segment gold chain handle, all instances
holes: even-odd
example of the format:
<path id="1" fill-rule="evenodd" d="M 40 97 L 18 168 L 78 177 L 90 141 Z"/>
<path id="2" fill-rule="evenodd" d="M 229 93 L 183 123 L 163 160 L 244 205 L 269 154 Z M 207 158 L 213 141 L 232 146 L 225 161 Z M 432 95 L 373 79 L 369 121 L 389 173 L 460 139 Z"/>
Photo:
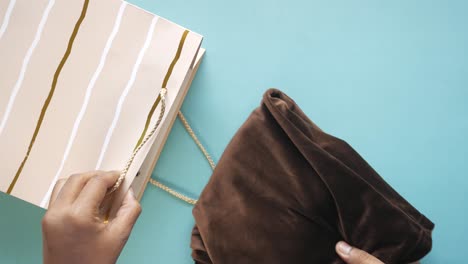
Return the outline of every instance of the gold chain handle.
<path id="1" fill-rule="evenodd" d="M 195 205 L 198 200 L 186 196 L 172 189 L 158 181 L 155 180 L 151 178 L 150 177 L 149 181 L 151 184 L 165 191 L 175 197 L 189 204 L 194 205 Z"/>
<path id="2" fill-rule="evenodd" d="M 185 128 L 204 155 L 210 166 L 213 171 L 215 168 L 215 164 L 211 157 L 196 135 L 187 121 L 185 117 L 181 111 L 180 112 L 179 110 L 178 115 L 183 124 Z"/>
<path id="3" fill-rule="evenodd" d="M 161 102 L 161 108 L 159 116 L 157 121 L 150 132 L 149 132 L 143 140 L 133 152 L 131 156 L 127 162 L 118 179 L 112 188 L 107 194 L 111 194 L 112 193 L 118 189 L 125 178 L 132 163 L 133 163 L 134 159 L 143 146 L 149 141 L 156 131 L 162 121 L 162 120 L 164 116 L 166 105 L 166 101 L 165 103 L 166 97 L 167 89 L 163 87 L 160 92 Z"/>
<path id="4" fill-rule="evenodd" d="M 204 155 L 209 164 L 212 169 L 213 171 L 215 167 L 215 164 L 213 160 L 205 148 L 199 140 L 183 114 L 181 111 L 179 111 L 178 116 L 182 122 L 185 128 L 193 140 Z M 150 178 L 149 182 L 153 185 L 165 191 L 175 197 L 189 204 L 194 205 L 195 205 L 198 200 L 186 196 L 174 190 L 158 181 L 151 178 Z"/>
<path id="5" fill-rule="evenodd" d="M 127 162 L 118 179 L 112 188 L 107 194 L 111 194 L 118 189 L 125 178 L 127 174 L 129 169 L 133 162 L 136 156 L 143 146 L 149 141 L 156 131 L 162 121 L 165 113 L 166 103 L 166 98 L 167 88 L 162 88 L 160 92 L 161 102 L 161 108 L 159 116 L 157 121 L 150 132 L 147 134 L 143 140 L 133 152 L 131 156 Z M 216 165 L 213 160 L 192 129 L 185 117 L 181 111 L 179 111 L 178 115 L 184 126 L 187 131 L 204 155 L 213 171 Z M 156 180 L 150 178 L 149 182 L 155 186 L 163 190 L 177 198 L 188 203 L 192 205 L 196 204 L 197 200 L 186 196 L 176 191 Z"/>

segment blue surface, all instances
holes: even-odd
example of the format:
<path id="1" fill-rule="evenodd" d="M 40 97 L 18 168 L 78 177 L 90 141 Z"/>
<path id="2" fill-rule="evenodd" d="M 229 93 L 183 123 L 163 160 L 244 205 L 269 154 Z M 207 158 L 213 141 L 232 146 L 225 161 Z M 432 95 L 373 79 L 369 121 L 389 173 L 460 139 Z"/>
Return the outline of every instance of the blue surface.
<path id="1" fill-rule="evenodd" d="M 436 224 L 433 250 L 423 263 L 462 263 L 466 261 L 464 246 L 468 245 L 467 206 L 468 178 L 468 0 L 411 1 L 357 1 L 271 0 L 254 1 L 176 0 L 166 1 L 132 0 L 135 4 L 176 22 L 204 35 L 207 53 L 183 107 L 183 111 L 210 152 L 217 160 L 236 130 L 259 103 L 263 92 L 270 87 L 280 88 L 294 99 L 301 107 L 322 129 L 349 142 L 392 186 Z M 142 201 L 143 213 L 118 263 L 191 263 L 189 243 L 192 224 L 191 207 L 148 185 Z M 153 176 L 193 197 L 198 195 L 209 178 L 210 168 L 179 122 L 176 122 Z M 5 255 L 26 264 L 20 256 L 26 250 L 31 259 L 40 259 L 40 232 L 38 224 L 30 219 L 40 219 L 41 211 L 26 205 L 20 205 L 15 199 L 0 197 L 1 212 L 0 223 L 0 259 Z M 30 238 L 9 245 L 4 238 L 5 232 L 8 239 L 18 239 L 14 234 L 29 234 Z"/>

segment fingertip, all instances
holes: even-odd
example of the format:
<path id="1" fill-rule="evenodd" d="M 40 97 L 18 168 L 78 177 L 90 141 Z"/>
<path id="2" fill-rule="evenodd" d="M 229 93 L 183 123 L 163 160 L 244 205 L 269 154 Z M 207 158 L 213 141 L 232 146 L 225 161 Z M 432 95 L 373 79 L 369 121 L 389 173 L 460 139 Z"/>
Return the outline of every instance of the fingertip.
<path id="1" fill-rule="evenodd" d="M 352 249 L 352 247 L 350 245 L 343 241 L 339 241 L 336 245 L 336 249 L 337 253 L 343 256 L 349 256 Z"/>
<path id="2" fill-rule="evenodd" d="M 132 188 L 130 188 L 127 195 L 128 195 L 135 200 L 136 200 L 136 197 Z"/>
<path id="3" fill-rule="evenodd" d="M 112 222 L 111 228 L 112 228 L 118 232 L 125 234 L 128 234 L 131 230 L 139 217 L 142 211 L 139 201 L 134 197 L 133 193 L 130 188 L 122 203 L 121 207 L 117 210 L 116 216 Z"/>
<path id="4" fill-rule="evenodd" d="M 121 174 L 121 171 L 117 170 L 113 170 L 106 172 L 113 175 L 117 175 L 117 176 Z"/>
<path id="5" fill-rule="evenodd" d="M 123 206 L 127 204 L 131 204 L 137 202 L 137 200 L 136 199 L 133 191 L 132 188 L 130 188 L 125 195 L 124 199 L 122 203 Z"/>
<path id="6" fill-rule="evenodd" d="M 119 171 L 114 170 L 112 171 L 106 171 L 103 175 L 107 184 L 107 188 L 110 188 L 114 186 L 118 180 L 120 176 L 121 172 Z"/>
<path id="7" fill-rule="evenodd" d="M 114 178 L 116 181 L 117 179 L 120 175 L 121 172 L 120 171 L 112 170 L 113 171 L 109 171 L 105 172 L 105 174 L 112 178 Z"/>
<path id="8" fill-rule="evenodd" d="M 135 212 L 139 215 L 141 212 L 141 206 L 138 200 L 137 200 L 133 191 L 131 187 L 127 192 L 122 205 L 124 207 L 129 207 L 133 209 L 131 210 L 137 211 Z"/>
<path id="9" fill-rule="evenodd" d="M 111 188 L 116 182 L 117 181 L 120 174 L 119 172 L 115 171 L 108 171 L 97 175 L 96 178 L 103 180 L 107 188 Z"/>
<path id="10" fill-rule="evenodd" d="M 358 248 L 351 246 L 345 242 L 343 241 L 339 241 L 336 245 L 336 251 L 338 255 L 342 258 L 342 260 L 349 264 L 384 264 L 384 263 L 370 254 Z"/>

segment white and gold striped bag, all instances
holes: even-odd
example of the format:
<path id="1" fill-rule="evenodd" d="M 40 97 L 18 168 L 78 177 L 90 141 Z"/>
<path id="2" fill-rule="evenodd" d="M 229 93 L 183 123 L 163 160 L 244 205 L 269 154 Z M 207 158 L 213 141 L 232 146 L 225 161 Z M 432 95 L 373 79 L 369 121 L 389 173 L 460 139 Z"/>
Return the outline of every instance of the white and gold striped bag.
<path id="1" fill-rule="evenodd" d="M 202 36 L 120 0 L 2 0 L 0 7 L 0 190 L 42 207 L 46 207 L 52 189 L 56 181 L 75 172 L 90 170 L 109 170 L 122 169 L 121 180 L 115 185 L 115 197 L 118 202 L 132 184 L 136 194 L 141 195 L 200 62 L 204 52 L 200 47 Z M 138 170 L 141 175 L 134 181 Z"/>

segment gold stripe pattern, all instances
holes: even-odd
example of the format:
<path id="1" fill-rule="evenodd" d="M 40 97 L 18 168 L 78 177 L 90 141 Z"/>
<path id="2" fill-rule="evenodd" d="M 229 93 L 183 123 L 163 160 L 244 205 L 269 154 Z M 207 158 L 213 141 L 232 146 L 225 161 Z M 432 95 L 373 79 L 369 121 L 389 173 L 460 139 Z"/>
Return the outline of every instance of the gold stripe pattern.
<path id="1" fill-rule="evenodd" d="M 32 137 L 30 142 L 25 156 L 16 173 L 14 178 L 8 188 L 7 193 L 10 194 L 13 190 L 18 179 L 22 171 L 24 166 L 27 161 L 34 144 L 39 132 L 44 118 L 55 91 L 58 79 L 63 68 L 72 51 L 73 44 L 78 33 L 80 27 L 86 15 L 89 3 L 89 0 L 84 0 L 83 7 L 79 18 L 75 24 L 74 29 L 70 37 L 66 51 L 59 64 L 55 72 L 52 83 L 51 88 L 47 97 L 44 103 L 38 120 Z"/>
<path id="2" fill-rule="evenodd" d="M 179 45 L 176 53 L 170 65 L 163 81 L 162 88 L 166 88 L 168 82 L 175 66 L 180 57 L 185 41 L 189 32 L 188 30 L 185 30 L 179 42 Z M 135 149 L 140 145 L 144 138 L 150 124 L 153 115 L 161 99 L 160 95 L 159 95 L 153 104 L 148 114 L 144 128 L 137 143 L 135 147 Z"/>

